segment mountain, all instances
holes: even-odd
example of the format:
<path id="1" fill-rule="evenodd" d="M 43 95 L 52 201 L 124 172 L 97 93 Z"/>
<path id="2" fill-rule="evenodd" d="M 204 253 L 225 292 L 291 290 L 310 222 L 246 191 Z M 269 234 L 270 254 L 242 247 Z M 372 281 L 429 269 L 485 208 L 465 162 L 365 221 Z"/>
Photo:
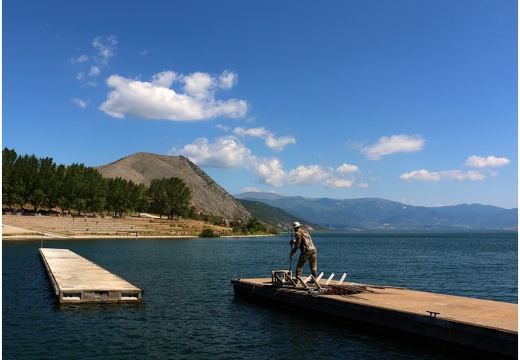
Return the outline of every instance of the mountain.
<path id="1" fill-rule="evenodd" d="M 170 156 L 139 152 L 106 165 L 95 167 L 105 178 L 114 178 L 119 177 L 137 184 L 144 183 L 147 187 L 153 179 L 176 177 L 182 179 L 192 191 L 192 205 L 207 215 L 216 215 L 234 221 L 251 219 L 251 215 L 242 205 L 239 201 L 232 196 L 196 165 L 184 156 Z"/>
<path id="2" fill-rule="evenodd" d="M 517 230 L 518 224 L 518 209 L 505 209 L 493 206 L 476 204 L 439 207 L 431 207 L 413 206 L 378 198 L 367 198 L 340 200 L 327 198 L 314 199 L 297 196 L 291 197 L 262 193 L 250 192 L 234 196 L 240 200 L 258 201 L 279 208 L 290 214 L 300 218 L 307 219 L 324 228 L 341 231 L 388 230 Z"/>
<path id="3" fill-rule="evenodd" d="M 254 217 L 283 231 L 292 231 L 292 225 L 294 221 L 300 222 L 306 228 L 310 230 L 322 230 L 323 228 L 318 225 L 310 223 L 306 220 L 292 215 L 279 208 L 270 206 L 262 202 L 239 199 L 240 202 Z"/>
<path id="4" fill-rule="evenodd" d="M 109 178 L 119 177 L 135 183 L 142 183 L 148 186 L 152 179 L 176 177 L 181 178 L 192 191 L 192 205 L 207 215 L 216 215 L 234 221 L 248 221 L 252 216 L 285 230 L 295 220 L 315 229 L 322 228 L 341 231 L 431 230 L 518 230 L 518 209 L 506 209 L 478 204 L 437 207 L 424 207 L 407 205 L 387 200 L 375 198 L 368 198 L 341 200 L 326 198 L 315 199 L 298 196 L 290 197 L 270 193 L 248 192 L 233 197 L 195 164 L 184 156 L 170 156 L 139 152 L 109 164 L 95 167 L 103 176 Z"/>

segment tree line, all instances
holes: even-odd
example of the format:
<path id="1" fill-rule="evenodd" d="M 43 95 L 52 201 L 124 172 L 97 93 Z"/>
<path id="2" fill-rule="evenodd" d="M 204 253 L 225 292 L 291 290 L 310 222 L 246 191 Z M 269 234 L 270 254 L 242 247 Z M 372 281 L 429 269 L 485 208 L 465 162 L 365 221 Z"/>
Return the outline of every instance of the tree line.
<path id="1" fill-rule="evenodd" d="M 149 212 L 170 218 L 177 216 L 187 217 L 190 213 L 191 190 L 187 186 L 182 179 L 174 177 L 152 180 L 149 187 L 119 178 L 105 178 L 94 168 L 76 163 L 69 166 L 57 165 L 52 158 L 38 158 L 34 155 L 18 155 L 14 149 L 4 148 L 2 152 L 2 204 L 11 208 L 18 205 L 22 209 L 29 203 L 35 211 L 45 208 L 50 210 L 58 208 L 69 214 L 73 211 L 81 214 L 106 212 L 115 216 L 121 216 L 134 212 Z"/>

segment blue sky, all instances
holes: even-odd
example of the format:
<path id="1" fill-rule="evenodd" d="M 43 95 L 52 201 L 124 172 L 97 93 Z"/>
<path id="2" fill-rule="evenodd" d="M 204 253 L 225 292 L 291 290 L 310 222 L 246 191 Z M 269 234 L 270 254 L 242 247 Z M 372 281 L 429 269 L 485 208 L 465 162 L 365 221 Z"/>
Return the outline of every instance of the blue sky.
<path id="1" fill-rule="evenodd" d="M 513 208 L 518 205 L 518 79 L 517 2 L 512 0 L 424 1 L 418 0 L 270 1 L 60 1 L 12 0 L 3 2 L 2 147 L 14 148 L 19 153 L 53 158 L 57 164 L 83 163 L 88 166 L 104 165 L 137 152 L 187 156 L 232 195 L 247 191 L 268 191 L 290 196 L 341 198 L 379 197 L 421 207 L 477 203 Z"/>

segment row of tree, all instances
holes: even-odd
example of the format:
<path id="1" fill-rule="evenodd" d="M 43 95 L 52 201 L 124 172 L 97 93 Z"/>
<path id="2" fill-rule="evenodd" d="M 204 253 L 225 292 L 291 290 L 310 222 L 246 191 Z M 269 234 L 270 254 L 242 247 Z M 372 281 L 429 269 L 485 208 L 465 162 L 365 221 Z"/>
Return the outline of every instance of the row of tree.
<path id="1" fill-rule="evenodd" d="M 188 216 L 190 211 L 191 191 L 181 179 L 175 177 L 171 178 L 154 179 L 148 188 L 143 184 L 136 184 L 121 178 L 105 178 L 94 168 L 75 163 L 69 166 L 57 165 L 52 158 L 38 158 L 34 155 L 18 155 L 14 149 L 4 148 L 2 152 L 2 204 L 11 207 L 18 205 L 23 208 L 29 203 L 35 212 L 41 208 L 54 209 L 59 208 L 63 211 L 69 213 L 75 211 L 80 214 L 106 212 L 120 216 L 133 212 L 152 212 L 161 216 L 166 214 L 170 219 L 174 216 Z"/>

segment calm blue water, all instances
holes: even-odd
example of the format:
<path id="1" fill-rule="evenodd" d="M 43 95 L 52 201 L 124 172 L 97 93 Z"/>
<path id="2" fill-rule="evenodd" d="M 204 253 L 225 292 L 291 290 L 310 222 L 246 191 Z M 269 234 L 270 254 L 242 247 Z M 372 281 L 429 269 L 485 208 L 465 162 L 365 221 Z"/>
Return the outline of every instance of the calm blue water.
<path id="1" fill-rule="evenodd" d="M 439 348 L 410 343 L 402 339 L 338 325 L 321 318 L 308 316 L 233 297 L 232 278 L 270 277 L 271 270 L 289 269 L 289 235 L 270 237 L 170 240 L 90 240 L 46 241 L 44 247 L 68 248 L 146 290 L 141 304 L 59 305 L 54 297 L 38 252 L 40 241 L 4 241 L 2 245 L 3 290 L 2 299 L 2 338 L 4 359 L 136 358 L 159 359 L 334 359 L 435 359 L 458 358 L 454 353 L 443 353 Z M 348 273 L 347 280 L 362 283 L 400 286 L 408 288 L 517 303 L 517 234 L 394 235 L 388 236 L 329 234 L 313 233 L 313 239 L 318 249 L 318 267 L 326 276 L 335 272 L 337 280 L 344 271 Z"/>

